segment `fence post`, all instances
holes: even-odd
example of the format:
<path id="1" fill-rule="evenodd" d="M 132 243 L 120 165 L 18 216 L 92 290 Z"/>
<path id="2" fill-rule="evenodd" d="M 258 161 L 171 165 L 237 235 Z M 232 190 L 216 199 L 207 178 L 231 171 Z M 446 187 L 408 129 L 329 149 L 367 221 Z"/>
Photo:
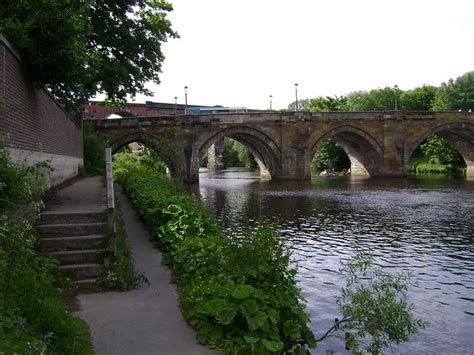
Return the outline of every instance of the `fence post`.
<path id="1" fill-rule="evenodd" d="M 107 230 L 110 240 L 110 245 L 112 246 L 113 254 L 112 256 L 114 260 L 117 254 L 116 239 L 116 230 L 114 218 L 115 208 L 114 193 L 114 189 L 112 173 L 112 153 L 111 148 L 106 148 L 105 152 L 106 168 L 106 179 L 107 201 Z"/>

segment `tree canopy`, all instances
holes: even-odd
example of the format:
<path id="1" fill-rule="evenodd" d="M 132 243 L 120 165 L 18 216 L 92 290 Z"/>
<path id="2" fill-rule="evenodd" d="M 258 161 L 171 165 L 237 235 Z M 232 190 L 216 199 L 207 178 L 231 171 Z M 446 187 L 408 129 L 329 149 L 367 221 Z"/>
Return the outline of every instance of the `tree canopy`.
<path id="1" fill-rule="evenodd" d="M 161 43 L 178 36 L 172 29 L 166 12 L 172 11 L 172 5 L 164 0 L 54 0 L 38 0 L 34 1 L 20 0 L 4 0 L 0 9 L 0 31 L 10 42 L 26 63 L 35 79 L 40 83 L 46 85 L 59 100 L 63 102 L 68 109 L 75 110 L 89 98 L 97 93 L 105 93 L 110 101 L 124 101 L 128 94 L 132 97 L 138 93 L 151 94 L 144 86 L 149 80 L 159 84 L 159 75 L 164 58 L 161 48 Z"/>
<path id="2" fill-rule="evenodd" d="M 442 83 L 440 87 L 425 85 L 406 91 L 393 87 L 380 88 L 367 91 L 362 90 L 350 92 L 349 94 L 340 96 L 321 96 L 313 98 L 298 100 L 298 110 L 315 112 L 336 111 L 391 111 L 395 110 L 416 111 L 466 111 L 474 109 L 474 71 L 465 73 L 456 79 L 451 79 L 446 83 Z M 295 110 L 296 104 L 293 102 L 288 105 L 288 109 Z"/>

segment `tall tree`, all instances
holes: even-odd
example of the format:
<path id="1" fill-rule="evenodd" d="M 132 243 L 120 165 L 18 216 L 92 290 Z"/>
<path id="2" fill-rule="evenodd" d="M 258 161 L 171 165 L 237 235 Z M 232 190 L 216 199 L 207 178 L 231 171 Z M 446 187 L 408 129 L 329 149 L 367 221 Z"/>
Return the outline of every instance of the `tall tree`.
<path id="1" fill-rule="evenodd" d="M 401 109 L 399 106 L 401 91 L 390 87 L 386 87 L 381 89 L 375 89 L 368 92 L 366 91 L 355 91 L 347 95 L 347 111 L 391 111 L 395 109 L 395 103 L 397 99 L 397 109 Z"/>
<path id="2" fill-rule="evenodd" d="M 324 97 L 320 96 L 320 97 L 309 99 L 308 111 L 315 112 L 330 112 L 343 111 L 347 111 L 347 99 L 344 95 L 339 97 L 336 95 L 333 97 L 328 96 Z"/>
<path id="3" fill-rule="evenodd" d="M 164 57 L 160 45 L 169 38 L 177 37 L 166 14 L 172 10 L 172 5 L 163 0 L 54 0 L 4 0 L 0 9 L 0 32 L 4 34 L 28 65 L 34 78 L 40 83 L 45 85 L 71 110 L 77 109 L 86 100 L 97 93 L 105 93 L 110 101 L 124 101 L 127 95 L 134 96 L 138 93 L 151 94 L 145 87 L 147 81 L 160 82 L 158 77 Z"/>
<path id="4" fill-rule="evenodd" d="M 433 104 L 438 91 L 437 87 L 427 85 L 423 85 L 425 86 L 415 88 L 415 89 L 402 92 L 400 96 L 400 106 L 402 110 L 409 111 L 427 111 L 431 110 Z"/>
<path id="5" fill-rule="evenodd" d="M 472 71 L 464 74 L 455 80 L 451 79 L 446 83 L 442 83 L 438 93 L 431 108 L 436 111 L 447 110 L 461 110 L 463 111 L 474 110 L 474 71 Z"/>

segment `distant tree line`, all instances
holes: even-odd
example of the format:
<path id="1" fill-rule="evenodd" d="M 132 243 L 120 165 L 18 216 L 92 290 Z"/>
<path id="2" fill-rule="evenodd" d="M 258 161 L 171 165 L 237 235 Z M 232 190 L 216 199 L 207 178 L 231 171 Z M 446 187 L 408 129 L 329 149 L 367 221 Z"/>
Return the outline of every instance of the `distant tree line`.
<path id="1" fill-rule="evenodd" d="M 465 111 L 474 110 L 474 71 L 470 71 L 455 79 L 451 79 L 446 83 L 442 83 L 439 87 L 427 85 L 404 91 L 396 87 L 388 87 L 375 89 L 368 91 L 355 91 L 346 95 L 338 96 L 321 96 L 313 98 L 298 100 L 298 111 L 323 112 L 346 111 L 391 111 L 395 110 L 414 111 Z M 292 110 L 296 110 L 296 101 L 289 104 L 288 109 Z"/>

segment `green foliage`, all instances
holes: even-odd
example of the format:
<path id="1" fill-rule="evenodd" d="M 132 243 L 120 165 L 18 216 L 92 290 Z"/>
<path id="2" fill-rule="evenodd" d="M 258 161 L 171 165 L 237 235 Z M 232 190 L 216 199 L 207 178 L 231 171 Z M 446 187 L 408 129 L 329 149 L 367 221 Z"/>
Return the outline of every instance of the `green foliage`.
<path id="1" fill-rule="evenodd" d="M 165 252 L 165 260 L 173 267 L 173 275 L 179 287 L 182 307 L 186 319 L 197 331 L 199 340 L 226 353 L 249 354 L 281 353 L 298 354 L 306 353 L 304 345 L 315 346 L 314 337 L 307 326 L 308 320 L 294 277 L 296 272 L 288 269 L 289 263 L 288 251 L 273 229 L 263 226 L 253 233 L 244 237 L 225 236 L 215 221 L 199 204 L 194 198 L 182 192 L 179 184 L 143 166 L 138 166 L 120 175 L 120 181 L 125 187 L 133 203 L 152 235 L 154 243 Z"/>
<path id="2" fill-rule="evenodd" d="M 298 102 L 298 111 L 309 111 L 310 101 L 309 99 L 299 99 Z M 288 106 L 288 110 L 292 111 L 296 111 L 296 101 L 292 101 Z"/>
<path id="3" fill-rule="evenodd" d="M 451 79 L 446 83 L 442 83 L 439 92 L 434 101 L 432 107 L 433 110 L 442 111 L 447 110 L 456 111 L 461 110 L 463 111 L 474 110 L 474 71 L 472 71 L 464 74 L 455 80 Z"/>
<path id="4" fill-rule="evenodd" d="M 400 96 L 400 109 L 407 111 L 427 111 L 431 110 L 436 96 L 438 91 L 437 87 L 427 85 L 423 85 L 422 87 L 415 88 L 415 89 L 402 92 Z"/>
<path id="5" fill-rule="evenodd" d="M 347 99 L 344 95 L 339 97 L 337 96 L 332 97 L 328 96 L 324 97 L 320 96 L 321 97 L 313 98 L 309 99 L 309 104 L 306 110 L 313 112 L 327 112 L 346 111 L 348 110 L 347 103 Z"/>
<path id="6" fill-rule="evenodd" d="M 83 125 L 83 134 L 84 156 L 84 167 L 83 169 L 86 174 L 105 174 L 105 150 L 108 146 L 108 142 L 106 138 L 94 132 L 92 124 L 88 122 Z"/>
<path id="7" fill-rule="evenodd" d="M 18 166 L 12 163 L 4 150 L 0 149 L 1 192 L 2 200 L 0 219 L 0 352 L 11 353 L 36 353 L 47 352 L 61 354 L 69 353 L 82 354 L 90 354 L 91 346 L 88 331 L 82 322 L 67 311 L 62 302 L 62 298 L 57 289 L 58 285 L 56 268 L 57 262 L 50 258 L 40 256 L 35 253 L 36 239 L 33 227 L 23 216 L 27 205 L 27 212 L 37 212 L 41 204 L 35 200 L 46 190 L 46 185 L 38 183 L 41 173 L 38 168 Z M 16 211 L 20 207 L 20 213 Z"/>
<path id="8" fill-rule="evenodd" d="M 34 211 L 38 208 L 37 202 L 42 194 L 50 188 L 49 180 L 42 174 L 46 170 L 51 170 L 50 166 L 46 162 L 41 162 L 33 166 L 24 166 L 13 163 L 10 159 L 8 151 L 0 146 L 0 213 L 4 213 L 7 211 L 20 206 L 26 210 L 23 212 Z"/>
<path id="9" fill-rule="evenodd" d="M 399 103 L 400 90 L 396 90 L 390 87 L 386 87 L 381 89 L 375 89 L 368 91 L 356 91 L 351 93 L 347 95 L 347 105 L 348 111 L 393 111 L 395 108 L 395 100 L 397 99 Z"/>
<path id="10" fill-rule="evenodd" d="M 318 150 L 315 154 L 312 161 L 311 166 L 312 174 L 317 174 L 323 171 L 339 172 L 350 169 L 351 165 L 350 161 L 347 155 L 344 150 L 341 146 L 331 139 L 329 139 L 322 143 Z"/>
<path id="11" fill-rule="evenodd" d="M 332 96 L 321 97 L 299 100 L 298 103 L 299 110 L 317 112 L 346 111 L 393 111 L 395 108 L 395 100 L 397 103 L 397 110 L 414 111 L 446 111 L 450 110 L 455 111 L 461 110 L 466 111 L 474 109 L 474 71 L 463 74 L 455 80 L 451 79 L 446 83 L 442 83 L 440 87 L 425 85 L 406 91 L 390 87 L 380 88 L 368 91 L 361 90 L 352 92 L 344 96 Z M 297 104 L 293 102 L 287 107 L 291 110 L 295 110 Z"/>
<path id="12" fill-rule="evenodd" d="M 69 109 L 78 112 L 80 105 L 97 92 L 106 94 L 110 100 L 125 100 L 127 95 L 134 96 L 138 93 L 151 94 L 144 86 L 149 80 L 159 84 L 158 76 L 164 58 L 160 45 L 169 38 L 177 37 L 166 15 L 173 7 L 164 0 L 107 0 L 97 1 L 89 0 L 73 1 L 63 0 L 51 1 L 47 0 L 27 1 L 8 0 L 2 2 L 0 9 L 0 30 L 20 54 L 38 81 L 48 86 L 56 97 L 66 104 Z"/>
<path id="13" fill-rule="evenodd" d="M 409 161 L 407 167 L 409 172 L 420 174 L 434 173 L 437 174 L 464 174 L 466 169 L 466 165 L 461 155 L 444 139 L 436 135 L 432 135 L 422 144 L 416 149 Z"/>
<path id="14" fill-rule="evenodd" d="M 224 161 L 227 167 L 235 167 L 256 168 L 257 164 L 254 158 L 250 153 L 246 147 L 240 143 L 232 139 L 226 137 L 224 140 Z"/>
<path id="15" fill-rule="evenodd" d="M 440 137 L 437 135 L 432 135 L 426 140 L 427 141 L 419 146 L 424 155 L 429 158 L 431 163 L 450 164 L 459 164 L 463 162 L 463 158 L 445 139 Z"/>
<path id="16" fill-rule="evenodd" d="M 409 274 L 391 274 L 373 266 L 373 259 L 369 254 L 359 253 L 353 259 L 343 263 L 340 272 L 346 278 L 346 286 L 342 289 L 342 293 L 337 302 L 345 319 L 336 322 L 338 330 L 351 329 L 350 333 L 346 335 L 346 347 L 355 354 L 362 354 L 360 344 L 366 340 L 370 343 L 365 349 L 368 353 L 381 354 L 384 348 L 389 346 L 393 342 L 398 343 L 408 341 L 411 335 L 426 327 L 428 323 L 420 319 L 416 319 L 413 314 L 414 306 L 408 303 L 408 290 Z"/>

